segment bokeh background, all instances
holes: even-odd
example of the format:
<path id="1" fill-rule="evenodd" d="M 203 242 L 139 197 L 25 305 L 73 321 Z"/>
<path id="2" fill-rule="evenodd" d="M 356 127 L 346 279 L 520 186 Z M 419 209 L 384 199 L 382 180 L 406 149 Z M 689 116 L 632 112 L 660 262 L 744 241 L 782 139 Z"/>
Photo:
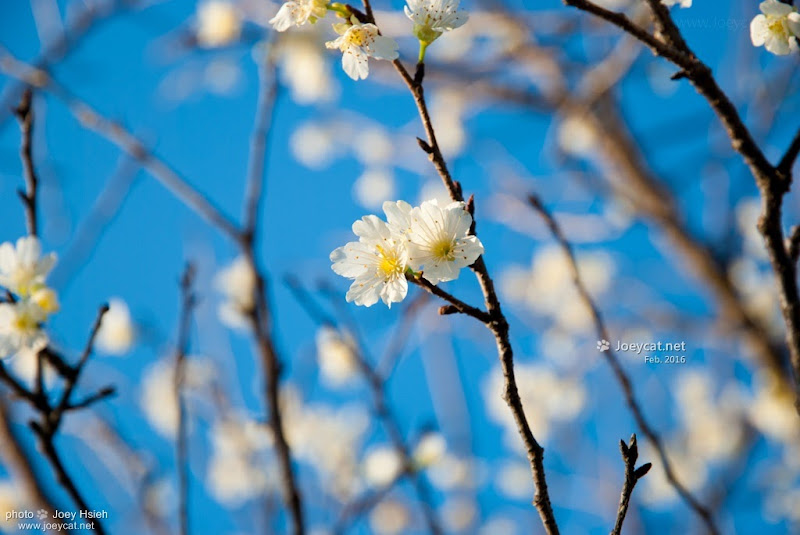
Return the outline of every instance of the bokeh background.
<path id="1" fill-rule="evenodd" d="M 534 191 L 554 213 L 577 252 L 583 276 L 609 327 L 612 342 L 686 342 L 686 363 L 649 365 L 640 354 L 620 353 L 650 420 L 664 437 L 681 481 L 712 508 L 724 533 L 800 533 L 800 428 L 789 399 L 770 381 L 752 343 L 726 320 L 726 305 L 698 267 L 697 252 L 731 282 L 740 304 L 779 345 L 783 338 L 774 285 L 755 226 L 759 203 L 752 178 L 703 99 L 685 82 L 670 81 L 674 69 L 610 27 L 552 1 L 465 0 L 469 24 L 440 38 L 428 51 L 426 86 L 435 127 L 454 175 L 474 200 L 485 256 L 510 320 L 522 396 L 534 431 L 546 449 L 545 463 L 555 512 L 564 533 L 607 533 L 613 524 L 623 472 L 617 441 L 638 431 L 597 345 L 590 317 L 572 287 L 561 251 L 524 199 Z M 500 370 L 491 334 L 469 318 L 437 315 L 438 303 L 412 288 L 405 303 L 365 309 L 344 303 L 348 282 L 330 272 L 329 251 L 351 239 L 350 224 L 388 200 L 416 202 L 445 196 L 440 181 L 414 139 L 423 132 L 407 89 L 388 63 L 372 61 L 369 80 L 355 83 L 341 72 L 338 52 L 326 50 L 332 16 L 309 28 L 275 36 L 267 23 L 279 6 L 268 0 L 234 0 L 237 25 L 215 28 L 226 38 L 213 46 L 202 38 L 202 4 L 186 1 L 143 2 L 10 0 L 0 3 L 0 38 L 4 53 L 33 64 L 47 54 L 47 71 L 76 95 L 139 136 L 149 148 L 233 217 L 241 210 L 258 90 L 258 65 L 274 54 L 278 87 L 269 139 L 258 255 L 269 277 L 275 339 L 286 366 L 283 386 L 285 419 L 312 533 L 329 533 L 348 505 L 384 486 L 394 462 L 369 389 L 353 362 L 352 339 L 385 376 L 389 404 L 429 486 L 432 506 L 448 533 L 519 534 L 540 531 L 527 461 L 500 394 Z M 47 327 L 54 344 L 76 359 L 100 304 L 111 300 L 117 329 L 102 336 L 80 388 L 117 385 L 117 397 L 69 417 L 58 440 L 72 474 L 93 508 L 108 510 L 110 533 L 170 533 L 177 527 L 176 414 L 172 375 L 180 300 L 178 280 L 187 262 L 196 264 L 199 301 L 191 338 L 189 391 L 192 534 L 282 533 L 289 520 L 283 510 L 261 394 L 263 377 L 248 333 L 220 321 L 215 276 L 238 256 L 235 247 L 114 146 L 79 123 L 60 99 L 36 90 L 34 154 L 41 178 L 42 242 L 60 258 L 51 279 L 63 306 Z M 672 11 L 688 42 L 710 66 L 772 159 L 780 155 L 798 126 L 797 56 L 775 57 L 751 45 L 748 28 L 756 2 L 696 2 L 692 8 Z M 702 526 L 666 483 L 654 454 L 641 436 L 642 460 L 656 465 L 635 490 L 626 533 L 702 533 Z M 0 118 L 0 241 L 12 241 L 25 233 L 23 211 L 15 192 L 22 185 L 18 129 L 8 109 L 20 95 L 20 83 L 3 73 Z M 417 533 L 426 531 L 413 486 L 403 477 L 371 507 L 347 521 L 348 533 Z M 414 61 L 417 47 L 399 1 L 374 3 L 378 24 L 401 43 L 401 59 Z M 446 289 L 473 304 L 482 302 L 476 281 L 467 271 Z M 0 478 L 0 510 L 24 508 L 12 478 Z M 36 451 L 25 406 L 12 404 L 17 431 L 27 448 Z M 35 466 L 62 509 L 70 504 L 43 460 Z M 606 0 L 603 4 L 642 17 L 638 2 Z M 786 224 L 797 222 L 797 195 L 787 197 Z M 10 360 L 17 375 L 32 380 L 32 363 Z M 86 28 L 73 29 L 85 9 L 100 10 Z M 309 300 L 339 327 L 323 327 Z M 48 52 L 66 30 L 66 44 Z M 0 527 L 15 534 L 16 521 Z"/>

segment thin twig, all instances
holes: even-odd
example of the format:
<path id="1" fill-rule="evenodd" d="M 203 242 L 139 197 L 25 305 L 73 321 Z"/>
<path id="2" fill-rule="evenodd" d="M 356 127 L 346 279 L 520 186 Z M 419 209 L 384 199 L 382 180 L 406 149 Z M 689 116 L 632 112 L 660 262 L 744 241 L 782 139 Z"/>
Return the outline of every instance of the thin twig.
<path id="1" fill-rule="evenodd" d="M 795 162 L 800 154 L 800 130 L 798 130 L 789 147 L 777 166 L 779 172 L 785 175 L 791 175 L 793 166 Z"/>
<path id="2" fill-rule="evenodd" d="M 43 485 L 33 468 L 33 463 L 23 446 L 14 432 L 11 423 L 11 418 L 5 398 L 0 397 L 0 454 L 4 462 L 4 467 L 9 470 L 31 506 L 40 509 L 46 509 L 51 515 L 56 509 L 46 492 Z"/>
<path id="3" fill-rule="evenodd" d="M 32 92 L 29 87 L 24 93 L 20 103 L 14 111 L 19 123 L 21 135 L 20 153 L 23 169 L 26 189 L 17 191 L 19 196 L 23 203 L 25 210 L 28 234 L 32 236 L 38 236 L 37 211 L 37 193 L 39 180 L 35 169 L 32 152 L 33 138 L 34 116 L 32 105 Z"/>
<path id="4" fill-rule="evenodd" d="M 144 143 L 121 124 L 105 117 L 86 102 L 76 96 L 44 71 L 20 61 L 0 46 L 0 71 L 14 78 L 24 81 L 32 86 L 46 90 L 61 100 L 82 125 L 98 134 L 117 146 L 136 160 L 156 179 L 196 213 L 234 239 L 239 241 L 240 233 L 237 224 L 229 218 L 203 194 L 196 189 L 173 168 L 146 147 Z"/>
<path id="5" fill-rule="evenodd" d="M 529 424 L 519 395 L 514 372 L 514 358 L 509 336 L 509 327 L 494 286 L 494 282 L 481 255 L 471 267 L 477 278 L 483 294 L 489 321 L 484 323 L 494 336 L 504 378 L 503 398 L 511 411 L 525 448 L 535 486 L 533 503 L 537 510 L 545 530 L 550 535 L 558 535 L 559 531 L 548 492 L 543 460 L 544 449 L 535 438 Z M 426 140 L 417 138 L 420 147 L 426 153 L 440 177 L 452 200 L 464 203 L 463 191 L 460 184 L 452 178 L 438 143 L 425 98 L 422 80 L 423 69 L 419 68 L 417 76 L 412 78 L 400 60 L 393 60 L 393 65 L 413 96 L 426 136 Z M 471 233 L 475 234 L 474 206 L 471 201 L 466 206 L 473 218 Z"/>
<path id="6" fill-rule="evenodd" d="M 782 218 L 783 200 L 792 183 L 792 173 L 786 169 L 796 158 L 794 141 L 783 161 L 776 166 L 772 165 L 754 139 L 731 100 L 719 86 L 710 68 L 698 58 L 682 38 L 668 11 L 655 0 L 647 0 L 654 12 L 658 25 L 668 33 L 666 43 L 633 24 L 624 15 L 606 10 L 586 0 L 563 0 L 566 4 L 603 18 L 635 37 L 654 50 L 656 54 L 669 60 L 681 69 L 673 78 L 689 80 L 699 94 L 704 97 L 723 125 L 731 141 L 733 149 L 738 152 L 749 168 L 762 197 L 762 212 L 758 226 L 764 240 L 772 268 L 777 282 L 779 299 L 786 330 L 786 339 L 791 358 L 791 364 L 794 374 L 795 406 L 800 416 L 800 292 L 797 279 L 797 267 L 786 249 Z"/>
<path id="7" fill-rule="evenodd" d="M 667 455 L 663 440 L 647 419 L 640 403 L 636 397 L 633 384 L 614 351 L 610 348 L 601 353 L 611 368 L 617 381 L 622 389 L 626 403 L 638 426 L 658 453 L 666 478 L 686 503 L 704 522 L 710 533 L 719 534 L 710 512 L 677 478 Z M 528 201 L 532 208 L 542 217 L 556 241 L 561 248 L 567 260 L 572 282 L 578 293 L 581 300 L 590 313 L 599 340 L 611 340 L 604 321 L 581 276 L 572 247 L 564 235 L 559 225 L 537 196 L 529 194 Z"/>
<path id="8" fill-rule="evenodd" d="M 189 483 L 190 461 L 188 446 L 188 432 L 187 409 L 183 393 L 186 377 L 186 358 L 189 348 L 191 331 L 192 315 L 196 302 L 193 288 L 195 269 L 192 264 L 188 264 L 185 269 L 180 281 L 181 297 L 181 308 L 175 354 L 174 387 L 178 412 L 178 425 L 176 445 L 176 462 L 179 485 L 179 502 L 178 506 L 180 531 L 181 535 L 188 535 L 190 530 L 189 517 Z"/>
<path id="9" fill-rule="evenodd" d="M 611 535 L 621 535 L 622 527 L 629 505 L 634 488 L 638 481 L 647 474 L 652 466 L 651 463 L 645 463 L 637 469 L 636 464 L 638 457 L 638 447 L 635 434 L 632 434 L 628 445 L 620 439 L 620 450 L 625 467 L 624 483 L 621 492 L 620 500 L 614 528 L 611 532 Z"/>
<path id="10" fill-rule="evenodd" d="M 440 310 L 440 314 L 445 315 L 455 312 L 461 313 L 472 317 L 485 324 L 490 324 L 493 320 L 492 316 L 488 313 L 466 303 L 447 292 L 443 290 L 438 286 L 432 284 L 423 277 L 416 277 L 408 275 L 406 280 L 422 288 L 431 294 L 440 298 L 449 303 L 452 309 L 443 307 Z"/>
<path id="11" fill-rule="evenodd" d="M 267 296 L 268 290 L 267 280 L 258 264 L 255 245 L 261 205 L 264 195 L 265 165 L 270 119 L 274 111 L 274 99 L 276 90 L 275 65 L 272 52 L 268 52 L 260 69 L 259 93 L 255 124 L 251 140 L 247 181 L 244 202 L 244 215 L 245 225 L 237 242 L 256 279 L 253 291 L 253 306 L 248 314 L 265 377 L 264 400 L 267 406 L 271 428 L 274 434 L 276 451 L 280 465 L 283 499 L 292 519 L 292 530 L 295 535 L 303 535 L 305 531 L 302 498 L 292 462 L 291 450 L 287 440 L 280 401 L 280 380 L 282 365 L 273 340 L 271 307 Z"/>
<path id="12" fill-rule="evenodd" d="M 403 469 L 395 480 L 378 491 L 369 492 L 353 501 L 342 510 L 332 531 L 335 535 L 342 533 L 349 522 L 354 518 L 367 512 L 379 502 L 403 476 L 407 476 L 413 487 L 429 531 L 433 535 L 439 535 L 443 533 L 441 522 L 432 506 L 431 492 L 415 465 L 410 448 L 406 441 L 397 418 L 387 400 L 385 380 L 377 371 L 366 352 L 366 346 L 361 340 L 358 332 L 353 332 L 353 343 L 348 344 L 355 357 L 359 370 L 371 391 L 374 409 L 402 463 Z M 321 324 L 340 330 L 341 328 L 336 320 L 323 312 L 314 299 L 298 281 L 291 279 L 287 281 L 296 300 L 310 317 Z M 412 302 L 405 310 L 415 312 L 419 308 Z M 398 345 L 390 349 L 401 353 L 402 347 Z"/>

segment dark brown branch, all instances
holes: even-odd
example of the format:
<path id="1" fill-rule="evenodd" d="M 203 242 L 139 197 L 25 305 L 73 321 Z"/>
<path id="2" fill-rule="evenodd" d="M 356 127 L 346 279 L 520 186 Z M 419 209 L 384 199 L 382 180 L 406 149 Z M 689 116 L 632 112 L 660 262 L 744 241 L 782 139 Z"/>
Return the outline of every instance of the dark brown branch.
<path id="1" fill-rule="evenodd" d="M 623 392 L 626 403 L 638 426 L 658 453 L 666 478 L 691 509 L 702 519 L 710 533 L 718 535 L 719 531 L 714 522 L 709 511 L 677 478 L 667 455 L 663 440 L 659 434 L 646 419 L 641 405 L 636 397 L 633 384 L 614 351 L 610 349 L 602 352 Z M 591 314 L 598 340 L 611 340 L 603 319 L 580 274 L 573 250 L 555 219 L 543 205 L 539 198 L 531 194 L 528 199 L 530 205 L 543 219 L 567 259 L 572 282 L 584 304 Z"/>
<path id="2" fill-rule="evenodd" d="M 722 123 L 731 141 L 732 146 L 740 155 L 751 171 L 761 195 L 763 209 L 758 228 L 764 240 L 772 268 L 776 278 L 781 309 L 786 329 L 786 339 L 791 358 L 796 408 L 800 416 L 800 292 L 798 288 L 796 263 L 792 261 L 786 249 L 782 219 L 783 199 L 791 187 L 792 177 L 781 165 L 773 166 L 756 143 L 737 110 L 727 95 L 718 85 L 709 67 L 699 59 L 682 39 L 672 45 L 653 48 L 657 54 L 669 60 L 681 69 L 680 78 L 688 79 L 699 94 L 705 98 Z M 563 0 L 567 4 L 602 17 L 650 46 L 656 38 L 640 29 L 632 28 L 626 24 L 621 15 L 603 9 L 585 0 Z M 662 24 L 673 24 L 669 12 L 655 12 Z M 790 148 L 787 161 L 793 161 L 797 156 L 792 156 L 794 142 Z M 652 6 L 655 0 L 648 0 Z"/>
<path id="3" fill-rule="evenodd" d="M 44 486 L 33 469 L 33 464 L 27 453 L 15 434 L 11 424 L 11 419 L 5 399 L 0 398 L 0 453 L 4 462 L 4 466 L 14 478 L 25 495 L 30 506 L 47 510 L 51 515 L 56 509 L 45 491 Z"/>
<path id="4" fill-rule="evenodd" d="M 283 498 L 292 520 L 292 532 L 296 535 L 302 535 L 306 532 L 301 494 L 292 462 L 291 450 L 287 440 L 280 402 L 280 378 L 282 371 L 282 364 L 273 340 L 271 310 L 267 294 L 267 281 L 256 260 L 255 237 L 259 219 L 259 210 L 264 192 L 264 163 L 266 155 L 270 118 L 273 112 L 276 87 L 274 61 L 270 54 L 265 60 L 264 66 L 260 70 L 259 95 L 254 129 L 251 139 L 249 171 L 245 192 L 244 207 L 246 224 L 237 242 L 256 279 L 253 295 L 254 307 L 248 313 L 265 379 L 264 388 L 264 401 L 267 406 L 270 424 L 275 440 L 275 446 L 280 468 Z"/>
<path id="5" fill-rule="evenodd" d="M 800 255 L 800 225 L 796 225 L 791 229 L 789 237 L 787 240 L 787 244 L 786 246 L 787 250 L 790 260 L 796 264 Z"/>
<path id="6" fill-rule="evenodd" d="M 179 487 L 179 500 L 178 507 L 180 531 L 181 535 L 189 535 L 189 483 L 190 461 L 188 446 L 188 428 L 186 403 L 183 394 L 186 377 L 186 358 L 189 347 L 191 331 L 192 315 L 196 302 L 196 298 L 193 291 L 195 272 L 193 264 L 188 264 L 185 269 L 180 281 L 181 297 L 181 307 L 175 353 L 174 388 L 178 410 L 178 421 L 177 438 L 175 448 Z"/>
<path id="7" fill-rule="evenodd" d="M 64 488 L 81 511 L 88 511 L 92 510 L 78 489 L 74 481 L 67 471 L 55 445 L 55 438 L 65 413 L 71 409 L 70 399 L 82 372 L 93 350 L 94 342 L 101 325 L 103 317 L 108 310 L 108 305 L 103 305 L 99 310 L 88 340 L 77 364 L 73 369 L 75 374 L 65 379 L 65 386 L 59 402 L 51 408 L 45 395 L 41 395 L 40 421 L 31 421 L 30 425 L 38 439 L 42 453 L 55 471 L 58 482 Z M 101 535 L 105 533 L 101 523 L 94 518 L 91 528 L 97 533 Z"/>
<path id="8" fill-rule="evenodd" d="M 23 94 L 22 100 L 14 112 L 19 123 L 21 135 L 20 153 L 25 181 L 25 191 L 19 189 L 18 193 L 25 209 L 27 230 L 29 235 L 38 236 L 37 211 L 37 193 L 39 180 L 34 166 L 32 149 L 33 139 L 34 114 L 32 107 L 32 92 L 29 87 Z"/>
<path id="9" fill-rule="evenodd" d="M 90 333 L 89 338 L 81 355 L 78 363 L 74 368 L 74 373 L 73 377 L 67 379 L 61 398 L 59 402 L 48 415 L 43 429 L 52 436 L 57 431 L 64 413 L 70 405 L 70 399 L 73 392 L 76 387 L 82 371 L 93 351 L 94 347 L 94 342 L 101 326 L 104 315 L 108 312 L 109 308 L 107 304 L 103 304 L 100 308 Z"/>
<path id="10" fill-rule="evenodd" d="M 76 402 L 69 404 L 65 409 L 65 411 L 72 411 L 82 409 L 90 406 L 94 404 L 107 399 L 116 395 L 116 388 L 113 386 L 106 386 L 94 393 Z"/>
<path id="11" fill-rule="evenodd" d="M 39 423 L 32 421 L 30 426 L 39 439 L 39 443 L 41 447 L 42 453 L 47 459 L 55 471 L 57 480 L 70 496 L 78 507 L 80 511 L 89 511 L 93 510 L 89 506 L 66 469 L 54 443 L 54 437 L 44 428 L 39 425 Z M 104 535 L 105 531 L 98 520 L 92 519 L 92 529 L 100 535 Z"/>
<path id="12" fill-rule="evenodd" d="M 798 130 L 789 147 L 777 166 L 778 172 L 786 176 L 792 176 L 792 169 L 800 153 L 800 130 Z"/>
<path id="13" fill-rule="evenodd" d="M 470 305 L 462 301 L 451 294 L 443 290 L 438 286 L 431 283 L 422 277 L 415 277 L 408 275 L 406 280 L 422 288 L 431 294 L 440 298 L 448 302 L 457 312 L 470 316 L 487 325 L 492 322 L 492 317 L 486 312 Z"/>
<path id="14" fill-rule="evenodd" d="M 487 326 L 494 336 L 504 378 L 504 388 L 503 397 L 511 411 L 526 451 L 536 489 L 533 501 L 546 532 L 550 535 L 557 535 L 559 531 L 549 496 L 543 462 L 544 449 L 535 438 L 526 417 L 516 384 L 513 351 L 509 337 L 509 327 L 494 287 L 494 282 L 481 255 L 471 267 L 481 287 L 489 319 Z M 409 89 L 414 99 L 428 141 L 420 142 L 420 146 L 427 154 L 452 199 L 456 201 L 465 202 L 460 184 L 452 178 L 437 141 L 425 98 L 422 84 L 415 81 L 399 59 L 393 61 L 393 65 Z M 475 234 L 475 217 L 470 233 Z"/>
<path id="15" fill-rule="evenodd" d="M 652 466 L 651 463 L 646 463 L 637 469 L 636 464 L 638 457 L 638 447 L 635 434 L 632 434 L 628 445 L 620 439 L 620 450 L 625 466 L 625 477 L 621 493 L 620 500 L 615 525 L 610 535 L 621 535 L 622 527 L 629 505 L 634 488 L 638 481 L 647 474 Z"/>

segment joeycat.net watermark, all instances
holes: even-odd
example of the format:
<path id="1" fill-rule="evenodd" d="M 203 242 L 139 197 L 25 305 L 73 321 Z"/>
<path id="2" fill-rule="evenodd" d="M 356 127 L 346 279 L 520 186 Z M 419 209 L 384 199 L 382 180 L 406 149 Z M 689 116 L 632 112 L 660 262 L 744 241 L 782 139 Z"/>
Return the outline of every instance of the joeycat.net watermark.
<path id="1" fill-rule="evenodd" d="M 17 527 L 21 532 L 40 531 L 46 532 L 55 531 L 94 530 L 96 520 L 109 518 L 106 510 L 86 511 L 67 511 L 55 510 L 51 513 L 43 508 L 36 511 L 26 510 L 12 510 L 4 512 L 6 522 L 17 521 Z"/>
<path id="2" fill-rule="evenodd" d="M 604 339 L 597 341 L 597 347 L 598 351 L 605 352 L 611 350 L 620 353 L 626 352 L 633 353 L 642 357 L 645 363 L 652 364 L 682 364 L 687 362 L 686 351 L 686 342 L 682 341 L 678 342 L 665 342 L 661 341 L 651 342 L 629 342 L 617 341 L 614 343 Z"/>

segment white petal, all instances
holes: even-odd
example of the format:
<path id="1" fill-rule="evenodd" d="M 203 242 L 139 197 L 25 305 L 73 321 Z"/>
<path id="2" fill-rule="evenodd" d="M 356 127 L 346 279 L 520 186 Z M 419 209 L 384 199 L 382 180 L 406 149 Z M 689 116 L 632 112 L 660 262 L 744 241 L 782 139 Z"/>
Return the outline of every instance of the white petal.
<path id="1" fill-rule="evenodd" d="M 768 27 L 767 17 L 763 15 L 757 15 L 752 21 L 750 27 L 752 45 L 759 47 L 765 45 L 766 37 L 770 33 Z"/>
<path id="2" fill-rule="evenodd" d="M 352 46 L 343 51 L 342 62 L 343 70 L 352 80 L 366 79 L 369 73 L 368 56 L 357 47 Z"/>
<path id="3" fill-rule="evenodd" d="M 375 37 L 375 38 L 373 43 L 368 47 L 368 51 L 371 56 L 379 59 L 394 60 L 399 57 L 397 42 L 393 39 L 379 35 Z"/>
<path id="4" fill-rule="evenodd" d="M 787 40 L 775 36 L 775 35 L 771 33 L 766 36 L 765 45 L 766 49 L 776 55 L 786 55 L 790 53 L 791 49 Z"/>
<path id="5" fill-rule="evenodd" d="M 293 15 L 293 9 L 296 4 L 287 2 L 288 3 L 283 4 L 275 16 L 269 20 L 269 25 L 270 23 L 277 32 L 282 32 L 290 28 L 295 22 Z"/>
<path id="6" fill-rule="evenodd" d="M 793 7 L 777 0 L 766 0 L 759 5 L 760 9 L 764 14 L 779 17 L 785 16 L 794 11 Z"/>

